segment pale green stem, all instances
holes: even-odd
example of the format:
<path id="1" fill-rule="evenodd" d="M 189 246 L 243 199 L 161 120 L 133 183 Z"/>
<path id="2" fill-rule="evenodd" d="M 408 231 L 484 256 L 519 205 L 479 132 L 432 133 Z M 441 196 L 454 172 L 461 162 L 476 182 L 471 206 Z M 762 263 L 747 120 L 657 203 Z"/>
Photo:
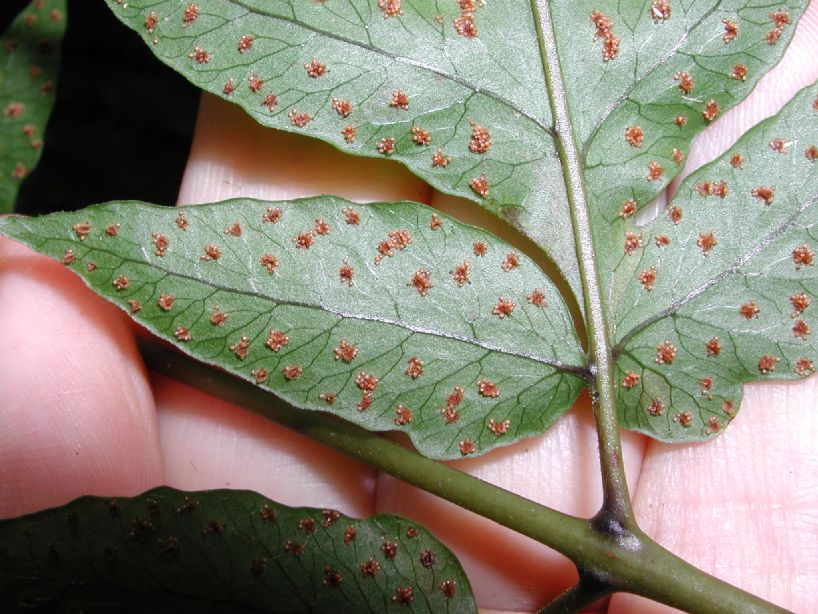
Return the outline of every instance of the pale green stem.
<path id="1" fill-rule="evenodd" d="M 614 393 L 613 360 L 607 327 L 606 311 L 597 269 L 589 213 L 579 152 L 575 140 L 556 44 L 548 0 L 530 0 L 536 23 L 546 83 L 555 126 L 555 138 L 561 160 L 568 202 L 572 217 L 573 230 L 583 290 L 593 381 L 591 392 L 597 429 L 603 487 L 603 505 L 598 517 L 601 530 L 633 532 L 636 528 L 623 464 Z"/>

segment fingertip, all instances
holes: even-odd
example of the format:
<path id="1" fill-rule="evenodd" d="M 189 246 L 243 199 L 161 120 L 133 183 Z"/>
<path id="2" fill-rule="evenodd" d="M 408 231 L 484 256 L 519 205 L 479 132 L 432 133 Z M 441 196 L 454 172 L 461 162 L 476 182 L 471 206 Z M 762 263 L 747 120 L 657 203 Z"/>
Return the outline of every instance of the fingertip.
<path id="1" fill-rule="evenodd" d="M 88 291 L 80 281 L 57 263 L 11 241 L 0 239 L 0 303 L 4 314 L 0 321 L 0 390 L 4 391 L 0 415 L 0 516 L 14 515 L 65 502 L 83 494 L 134 494 L 162 481 L 162 470 L 157 433 L 153 417 L 153 401 L 142 364 L 126 320 L 116 309 Z"/>

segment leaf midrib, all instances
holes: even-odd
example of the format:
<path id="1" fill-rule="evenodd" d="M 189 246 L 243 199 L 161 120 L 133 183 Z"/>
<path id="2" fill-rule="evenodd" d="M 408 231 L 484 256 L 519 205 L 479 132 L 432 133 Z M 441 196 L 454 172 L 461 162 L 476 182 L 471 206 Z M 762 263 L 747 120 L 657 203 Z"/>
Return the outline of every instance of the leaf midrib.
<path id="1" fill-rule="evenodd" d="M 484 95 L 506 106 L 535 124 L 542 130 L 554 138 L 555 134 L 553 127 L 543 122 L 520 107 L 514 102 L 495 91 L 472 83 L 467 80 L 416 60 L 391 53 L 384 50 L 304 23 L 296 19 L 278 15 L 249 6 L 241 0 L 229 0 L 234 4 L 244 9 L 249 13 L 280 21 L 342 43 L 354 46 L 382 56 L 394 62 L 406 64 L 429 72 L 453 82 L 476 93 Z"/>
<path id="2" fill-rule="evenodd" d="M 818 192 L 801 205 L 787 218 L 764 237 L 750 249 L 735 260 L 731 266 L 707 280 L 691 291 L 685 296 L 674 301 L 666 308 L 632 327 L 614 346 L 613 351 L 615 355 L 619 355 L 631 339 L 653 324 L 676 313 L 683 307 L 732 275 L 751 262 L 771 244 L 794 225 L 802 215 L 818 202 Z"/>
<path id="3" fill-rule="evenodd" d="M 489 351 L 519 358 L 523 358 L 549 366 L 557 371 L 584 377 L 587 373 L 585 366 L 568 364 L 558 360 L 552 360 L 534 353 L 513 351 L 498 345 L 463 335 L 422 327 L 403 320 L 345 311 L 319 303 L 289 299 L 277 299 L 272 296 L 249 290 L 244 290 L 225 286 L 168 268 L 156 263 L 125 258 L 120 254 L 101 247 L 94 247 L 90 249 L 127 261 L 147 265 L 170 276 L 205 285 L 219 291 L 263 300 L 275 304 L 312 309 L 328 313 L 343 319 L 348 319 L 375 322 L 398 327 L 413 333 L 428 335 L 466 343 Z M 80 276 L 87 282 L 86 277 Z M 52 241 L 57 237 L 50 237 Z"/>

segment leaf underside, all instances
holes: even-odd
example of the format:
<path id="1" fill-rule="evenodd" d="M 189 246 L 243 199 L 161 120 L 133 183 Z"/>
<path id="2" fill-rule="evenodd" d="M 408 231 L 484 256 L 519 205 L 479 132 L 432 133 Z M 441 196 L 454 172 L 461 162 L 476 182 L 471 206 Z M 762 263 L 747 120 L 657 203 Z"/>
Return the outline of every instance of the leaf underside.
<path id="1" fill-rule="evenodd" d="M 157 57 L 203 89 L 244 108 L 259 124 L 320 138 L 353 155 L 394 158 L 437 189 L 477 202 L 532 237 L 554 260 L 580 296 L 580 286 L 558 156 L 551 132 L 551 120 L 531 10 L 527 3 L 487 3 L 476 20 L 493 23 L 476 39 L 455 34 L 452 23 L 461 14 L 456 2 L 404 4 L 400 15 L 380 6 L 376 0 L 347 0 L 328 2 L 211 1 L 192 3 L 142 1 L 121 5 L 112 0 L 108 4 L 121 21 L 139 33 Z"/>
<path id="2" fill-rule="evenodd" d="M 572 405 L 583 384 L 584 359 L 569 312 L 551 282 L 532 262 L 495 237 L 415 203 L 358 205 L 333 197 L 320 197 L 272 204 L 248 199 L 178 209 L 128 202 L 99 205 L 75 213 L 0 220 L 0 232 L 64 262 L 94 290 L 130 313 L 133 318 L 191 355 L 264 387 L 298 407 L 329 411 L 371 430 L 398 430 L 407 433 L 420 452 L 434 458 L 453 458 L 480 453 L 543 431 Z"/>
<path id="3" fill-rule="evenodd" d="M 361 521 L 330 510 L 286 507 L 251 491 L 219 490 L 189 493 L 162 486 L 132 498 L 83 497 L 64 506 L 0 522 L 0 603 L 4 612 L 30 611 L 137 612 L 273 612 L 377 612 L 402 610 L 457 613 L 476 612 L 469 582 L 453 554 L 424 529 L 398 516 L 378 515 Z"/>
<path id="4" fill-rule="evenodd" d="M 557 149 L 533 2 L 519 0 L 409 4 L 394 0 L 341 0 L 323 3 L 262 2 L 247 0 L 184 2 L 109 3 L 118 17 L 142 36 L 158 57 L 204 89 L 239 105 L 261 124 L 321 138 L 354 155 L 393 157 L 439 190 L 471 199 L 512 222 L 548 252 L 578 295 L 582 297 L 564 177 Z M 554 0 L 537 8 L 549 12 L 558 53 L 595 236 L 595 247 L 603 281 L 617 362 L 621 424 L 667 441 L 700 440 L 721 431 L 738 409 L 743 381 L 810 371 L 808 320 L 797 319 L 800 336 L 793 341 L 792 324 L 765 323 L 774 311 L 767 309 L 747 327 L 700 311 L 739 291 L 733 285 L 746 274 L 723 275 L 694 301 L 685 295 L 732 265 L 738 256 L 772 230 L 775 220 L 759 222 L 735 250 L 720 249 L 707 257 L 705 268 L 697 260 L 696 235 L 679 240 L 680 225 L 659 259 L 654 244 L 623 258 L 623 237 L 654 233 L 633 226 L 632 216 L 657 196 L 681 170 L 691 142 L 699 132 L 748 95 L 760 78 L 781 58 L 807 0 L 791 0 L 770 5 L 746 0 L 694 2 L 641 2 Z M 688 345 L 704 335 L 730 337 L 717 366 Z M 776 173 L 770 155 L 743 176 Z M 786 360 L 773 370 L 757 363 L 765 355 Z M 650 281 L 654 266 L 658 280 L 649 292 L 639 279 Z M 798 171 L 787 175 L 798 185 L 805 168 L 803 159 Z M 809 279 L 811 268 L 801 267 L 799 280 Z M 714 229 L 736 221 L 727 215 Z"/>
<path id="5" fill-rule="evenodd" d="M 43 135 L 53 105 L 59 62 L 59 51 L 66 24 L 65 11 L 65 0 L 44 0 L 40 2 L 32 1 L 15 19 L 0 40 L 0 151 L 0 213 L 13 212 L 20 185 L 38 163 L 43 147 Z"/>
<path id="6" fill-rule="evenodd" d="M 575 136 L 579 147 L 586 188 L 596 234 L 604 234 L 605 227 L 622 213 L 624 203 L 631 198 L 637 210 L 655 199 L 681 170 L 694 137 L 749 95 L 760 78 L 780 60 L 794 32 L 796 23 L 808 4 L 808 0 L 761 2 L 754 0 L 684 0 L 629 2 L 582 0 L 550 0 L 551 9 Z M 602 58 L 614 38 L 617 50 L 613 58 L 607 61 Z M 608 30 L 605 22 L 591 19 L 594 10 L 611 19 Z M 597 249 L 604 258 L 604 245 Z"/>
<path id="7" fill-rule="evenodd" d="M 632 374 L 639 376 L 638 383 L 619 392 L 620 421 L 627 426 L 665 440 L 708 438 L 722 430 L 739 408 L 743 382 L 803 378 L 814 373 L 818 352 L 813 330 L 818 325 L 812 304 L 818 294 L 818 281 L 813 260 L 818 240 L 818 84 L 803 89 L 780 113 L 750 130 L 720 158 L 690 175 L 680 187 L 668 212 L 641 229 L 622 219 L 611 224 L 609 239 L 615 246 L 606 252 L 605 268 L 613 272 L 609 281 L 611 313 L 616 313 L 615 332 L 618 376 L 621 384 Z M 623 248 L 628 232 L 639 235 L 643 246 L 627 254 Z"/>
<path id="8" fill-rule="evenodd" d="M 268 2 L 260 0 L 205 0 L 194 3 L 167 0 L 107 1 L 118 18 L 141 35 L 156 56 L 200 87 L 242 107 L 260 124 L 319 138 L 353 155 L 393 157 L 438 190 L 470 199 L 503 217 L 532 239 L 553 259 L 583 305 L 568 199 L 556 143 L 534 13 L 530 0 L 404 3 L 400 0 L 334 0 L 330 2 Z M 747 1 L 674 2 L 669 19 L 657 19 L 653 4 L 604 1 L 553 0 L 549 2 L 577 138 L 582 151 L 587 191 L 594 207 L 607 212 L 631 196 L 641 205 L 653 199 L 681 169 L 673 155 L 674 147 L 684 154 L 694 136 L 710 122 L 703 114 L 712 99 L 721 112 L 745 98 L 759 78 L 781 57 L 807 0 L 780 2 L 790 22 L 771 35 L 770 5 Z M 608 40 L 591 21 L 594 10 L 611 17 L 618 52 L 606 62 L 602 57 Z M 624 129 L 632 124 L 643 128 L 643 142 L 637 149 L 625 143 Z M 683 95 L 674 76 L 688 71 L 693 77 L 693 88 Z M 738 36 L 725 43 L 725 20 L 735 22 Z M 646 180 L 652 162 L 662 166 L 661 177 Z M 741 79 L 731 77 L 735 64 L 746 66 Z M 681 129 L 674 121 L 679 114 L 688 120 Z"/>

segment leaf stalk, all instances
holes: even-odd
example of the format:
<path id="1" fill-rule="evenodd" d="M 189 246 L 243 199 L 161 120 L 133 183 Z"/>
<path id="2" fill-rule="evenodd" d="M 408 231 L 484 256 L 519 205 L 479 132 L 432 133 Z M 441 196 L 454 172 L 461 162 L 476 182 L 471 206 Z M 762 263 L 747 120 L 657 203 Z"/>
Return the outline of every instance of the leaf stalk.
<path id="1" fill-rule="evenodd" d="M 597 430 L 603 486 L 603 506 L 594 521 L 600 531 L 614 530 L 611 534 L 632 533 L 638 530 L 634 517 L 622 460 L 621 445 L 615 403 L 613 361 L 607 325 L 607 319 L 597 267 L 580 154 L 574 136 L 548 0 L 531 0 L 537 31 L 549 99 L 555 123 L 556 142 L 561 161 L 571 217 L 582 286 L 591 366 L 594 377 L 590 387 Z"/>

